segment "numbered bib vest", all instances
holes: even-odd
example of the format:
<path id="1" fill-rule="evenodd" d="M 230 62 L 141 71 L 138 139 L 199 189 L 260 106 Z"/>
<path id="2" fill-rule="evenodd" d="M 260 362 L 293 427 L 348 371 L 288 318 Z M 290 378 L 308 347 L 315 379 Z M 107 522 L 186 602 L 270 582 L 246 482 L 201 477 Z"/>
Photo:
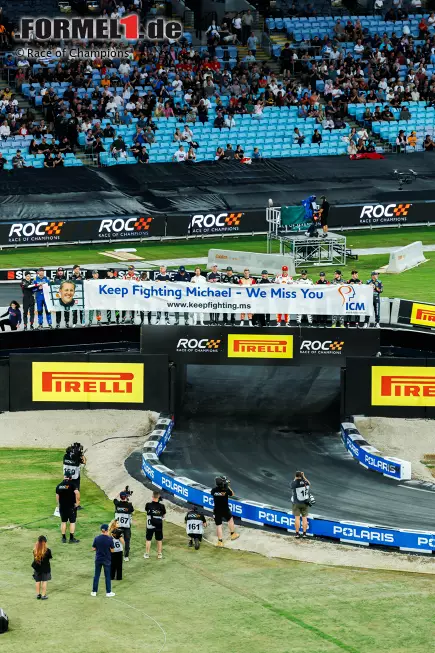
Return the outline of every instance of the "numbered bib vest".
<path id="1" fill-rule="evenodd" d="M 123 551 L 123 547 L 122 542 L 118 539 L 112 538 L 113 540 L 113 547 L 115 551 L 113 552 L 118 553 L 119 553 Z"/>
<path id="2" fill-rule="evenodd" d="M 77 466 L 68 464 L 64 464 L 63 467 L 64 477 L 66 474 L 70 474 L 72 479 L 76 480 L 79 478 L 80 474 L 80 466 Z"/>
<path id="3" fill-rule="evenodd" d="M 115 514 L 115 518 L 117 521 L 120 528 L 129 528 L 131 527 L 131 523 L 132 515 L 130 514 L 124 513 L 120 513 L 116 512 Z"/>
<path id="4" fill-rule="evenodd" d="M 203 534 L 204 526 L 203 521 L 198 519 L 193 519 L 191 520 L 189 519 L 186 524 L 186 531 L 188 535 L 201 535 Z"/>

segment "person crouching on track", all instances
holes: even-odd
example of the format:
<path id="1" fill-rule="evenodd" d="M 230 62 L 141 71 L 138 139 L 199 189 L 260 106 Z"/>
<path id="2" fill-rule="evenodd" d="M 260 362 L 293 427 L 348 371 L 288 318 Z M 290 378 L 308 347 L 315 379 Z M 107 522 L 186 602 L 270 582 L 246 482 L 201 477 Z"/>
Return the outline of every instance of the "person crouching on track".
<path id="1" fill-rule="evenodd" d="M 200 548 L 200 544 L 202 540 L 203 531 L 207 524 L 205 516 L 201 510 L 196 505 L 190 510 L 189 510 L 185 517 L 186 527 L 186 531 L 189 538 L 189 547 L 194 547 L 196 551 Z"/>
<path id="2" fill-rule="evenodd" d="M 123 532 L 116 519 L 110 521 L 108 533 L 113 538 L 113 551 L 111 554 L 111 580 L 122 580 L 124 539 L 123 536 Z"/>
<path id="3" fill-rule="evenodd" d="M 310 492 L 310 486 L 309 482 L 302 471 L 296 471 L 294 480 L 291 485 L 292 495 L 291 494 L 292 506 L 292 511 L 295 518 L 295 530 L 297 539 L 301 537 L 305 538 L 308 527 L 309 500 Z M 301 516 L 302 518 L 302 536 L 300 533 L 300 526 Z"/>
<path id="4" fill-rule="evenodd" d="M 164 556 L 162 554 L 163 532 L 163 522 L 166 512 L 166 508 L 161 502 L 160 492 L 154 491 L 152 497 L 152 501 L 147 503 L 145 506 L 145 511 L 147 515 L 146 538 L 146 551 L 144 555 L 144 559 L 149 559 L 152 538 L 155 536 L 157 544 L 157 558 L 160 559 Z"/>
<path id="5" fill-rule="evenodd" d="M 230 531 L 231 540 L 235 540 L 239 538 L 239 534 L 235 532 L 234 520 L 229 505 L 228 497 L 233 497 L 234 493 L 229 485 L 229 481 L 225 476 L 221 476 L 215 478 L 216 486 L 210 491 L 214 499 L 214 517 L 218 539 L 217 546 L 222 547 L 224 546 L 223 539 L 223 531 L 222 526 L 223 520 L 227 521 Z"/>

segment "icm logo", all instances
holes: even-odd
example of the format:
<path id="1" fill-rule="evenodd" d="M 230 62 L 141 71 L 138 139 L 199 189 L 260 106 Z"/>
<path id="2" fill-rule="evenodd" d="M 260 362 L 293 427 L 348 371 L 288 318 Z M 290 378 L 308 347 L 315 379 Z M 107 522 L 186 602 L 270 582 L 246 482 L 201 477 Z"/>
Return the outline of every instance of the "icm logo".
<path id="1" fill-rule="evenodd" d="M 418 538 L 417 542 L 418 546 L 427 547 L 433 549 L 435 549 L 435 538 L 431 537 L 418 537 Z"/>
<path id="2" fill-rule="evenodd" d="M 212 232 L 216 233 L 240 231 L 240 224 L 244 213 L 226 213 L 214 214 L 197 214 L 192 217 L 188 229 L 188 233 L 208 233 Z"/>
<path id="3" fill-rule="evenodd" d="M 26 223 L 15 223 L 11 225 L 9 232 L 8 239 L 9 243 L 39 242 L 43 242 L 60 240 L 60 236 L 65 222 L 61 221 L 55 222 L 56 221 L 50 222 L 44 221 L 35 223 L 30 222 Z"/>
<path id="4" fill-rule="evenodd" d="M 351 312 L 365 312 L 365 303 L 363 302 L 346 302 L 346 311 Z"/>
<path id="5" fill-rule="evenodd" d="M 300 351 L 301 354 L 330 355 L 330 354 L 335 355 L 337 354 L 341 356 L 344 345 L 344 341 L 332 341 L 328 340 L 324 341 L 314 340 L 316 341 L 309 340 L 305 340 L 301 342 Z"/>
<path id="6" fill-rule="evenodd" d="M 387 543 L 394 544 L 394 534 L 390 533 L 386 533 L 379 531 L 359 529 L 355 527 L 337 526 L 339 525 L 333 527 L 333 534 L 336 535 L 341 539 L 347 539 L 358 540 L 375 543 Z"/>
<path id="7" fill-rule="evenodd" d="M 172 492 L 176 494 L 181 495 L 186 498 L 188 497 L 188 488 L 178 483 L 167 477 L 162 476 L 162 485 Z"/>
<path id="8" fill-rule="evenodd" d="M 144 463 L 143 468 L 144 472 L 146 475 L 148 477 L 154 480 L 154 470 L 146 463 Z"/>
<path id="9" fill-rule="evenodd" d="M 126 219 L 121 218 L 109 219 L 105 219 L 101 220 L 98 232 L 99 238 L 124 237 L 129 236 L 146 237 L 150 235 L 149 232 L 153 218 L 151 217 L 134 217 Z"/>
<path id="10" fill-rule="evenodd" d="M 394 222 L 405 222 L 412 205 L 413 204 L 392 204 L 384 205 L 379 204 L 375 205 L 364 205 L 361 210 L 360 219 L 360 224 L 370 224 Z"/>
<path id="11" fill-rule="evenodd" d="M 262 520 L 268 524 L 272 525 L 283 526 L 290 528 L 294 525 L 294 518 L 289 515 L 278 514 L 273 512 L 261 511 L 260 509 L 259 514 L 259 519 Z"/>
<path id="12" fill-rule="evenodd" d="M 221 339 L 208 339 L 206 338 L 202 339 L 184 338 L 180 338 L 177 344 L 176 350 L 177 352 L 196 353 L 216 353 L 220 350 Z"/>

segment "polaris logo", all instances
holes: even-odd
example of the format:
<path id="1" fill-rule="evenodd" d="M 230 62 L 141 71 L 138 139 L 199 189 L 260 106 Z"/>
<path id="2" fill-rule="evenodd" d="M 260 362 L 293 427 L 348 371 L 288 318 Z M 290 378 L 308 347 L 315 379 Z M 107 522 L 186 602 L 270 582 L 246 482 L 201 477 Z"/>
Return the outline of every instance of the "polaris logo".
<path id="1" fill-rule="evenodd" d="M 426 546 L 432 549 L 435 549 L 435 537 L 418 537 L 418 538 L 417 542 L 418 546 Z"/>
<path id="2" fill-rule="evenodd" d="M 173 493 L 176 494 L 181 495 L 186 498 L 188 498 L 188 488 L 174 481 L 168 477 L 162 476 L 162 487 L 165 487 Z"/>
<path id="3" fill-rule="evenodd" d="M 258 514 L 258 518 L 266 523 L 266 524 L 280 526 L 285 526 L 286 528 L 290 528 L 294 526 L 294 519 L 292 516 L 270 512 L 260 510 Z"/>
<path id="4" fill-rule="evenodd" d="M 394 544 L 394 535 L 391 533 L 386 533 L 379 531 L 366 530 L 362 529 L 361 530 L 356 527 L 337 526 L 333 526 L 333 534 L 338 536 L 341 539 L 347 538 L 345 539 L 359 540 L 367 542 L 380 543 L 387 543 Z"/>
<path id="5" fill-rule="evenodd" d="M 348 449 L 353 455 L 354 457 L 359 458 L 360 449 L 359 451 L 359 449 L 354 443 L 351 439 L 347 438 L 346 441 L 346 445 Z"/>
<path id="6" fill-rule="evenodd" d="M 397 471 L 396 466 L 381 459 L 370 456 L 366 454 L 364 460 L 367 465 L 374 468 L 379 469 L 389 474 L 395 474 Z"/>
<path id="7" fill-rule="evenodd" d="M 143 465 L 143 470 L 146 476 L 151 479 L 154 480 L 154 472 L 153 468 L 148 465 L 148 464 L 144 462 Z"/>

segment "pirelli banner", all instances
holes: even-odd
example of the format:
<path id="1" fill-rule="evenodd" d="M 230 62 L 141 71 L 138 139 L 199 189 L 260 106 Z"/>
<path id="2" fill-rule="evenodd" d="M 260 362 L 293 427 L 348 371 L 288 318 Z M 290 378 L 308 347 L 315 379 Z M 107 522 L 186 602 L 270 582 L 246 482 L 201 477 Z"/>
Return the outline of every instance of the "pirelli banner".
<path id="1" fill-rule="evenodd" d="M 114 354 L 71 354 L 65 355 L 11 354 L 9 362 L 10 398 L 10 411 L 24 410 L 83 409 L 101 408 L 140 409 L 156 410 L 155 406 L 169 406 L 169 391 L 168 358 L 164 355 Z"/>
<path id="2" fill-rule="evenodd" d="M 435 358 L 410 359 L 406 358 L 377 358 L 373 359 L 357 358 L 349 358 L 346 367 L 345 398 L 345 413 L 350 414 L 362 414 L 376 416 L 420 418 L 435 418 Z"/>
<path id="3" fill-rule="evenodd" d="M 345 367 L 347 357 L 359 355 L 375 355 L 379 348 L 379 331 L 374 329 L 360 330 L 306 327 L 280 328 L 273 327 L 267 328 L 176 326 L 144 326 L 141 332 L 141 352 L 145 354 L 152 353 L 157 354 L 166 353 L 170 361 L 179 364 L 260 365 L 304 365 Z"/>
<path id="4" fill-rule="evenodd" d="M 411 325 L 419 329 L 435 329 L 435 304 L 414 301 L 403 300 L 399 300 L 398 313 L 396 314 L 392 311 L 392 317 L 398 324 Z"/>

